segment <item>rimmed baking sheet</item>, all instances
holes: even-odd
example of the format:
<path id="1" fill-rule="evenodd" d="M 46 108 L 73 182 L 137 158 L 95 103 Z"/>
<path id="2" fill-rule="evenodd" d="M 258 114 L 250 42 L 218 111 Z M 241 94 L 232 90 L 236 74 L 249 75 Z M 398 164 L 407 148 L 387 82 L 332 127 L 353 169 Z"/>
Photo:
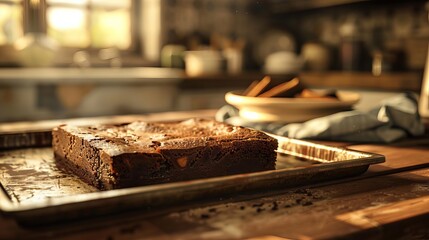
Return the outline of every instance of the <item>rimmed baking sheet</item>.
<path id="1" fill-rule="evenodd" d="M 219 196 L 225 196 L 244 191 L 275 188 L 290 187 L 353 176 L 361 174 L 367 170 L 369 165 L 384 162 L 384 156 L 378 154 L 362 152 L 281 137 L 277 137 L 279 144 L 276 170 L 172 183 L 105 191 L 100 191 L 82 181 L 77 177 L 58 168 L 55 163 L 51 147 L 31 147 L 0 151 L 0 181 L 2 189 L 0 193 L 0 209 L 1 213 L 15 218 L 19 221 L 28 222 L 35 218 L 46 222 L 68 219 L 75 219 L 88 216 L 113 213 L 136 208 L 184 203 L 188 201 Z"/>

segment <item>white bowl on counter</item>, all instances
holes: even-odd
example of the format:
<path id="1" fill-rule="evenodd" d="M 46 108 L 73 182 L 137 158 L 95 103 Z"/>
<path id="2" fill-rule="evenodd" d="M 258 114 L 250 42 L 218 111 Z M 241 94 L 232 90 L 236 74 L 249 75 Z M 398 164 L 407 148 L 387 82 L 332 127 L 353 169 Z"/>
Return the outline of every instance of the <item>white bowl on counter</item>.
<path id="1" fill-rule="evenodd" d="M 208 74 L 215 74 L 221 72 L 222 69 L 223 59 L 222 55 L 218 51 L 210 50 L 200 50 L 196 51 L 189 51 L 185 52 L 185 68 L 187 76 L 196 76 Z"/>
<path id="2" fill-rule="evenodd" d="M 238 108 L 240 117 L 253 122 L 278 122 L 282 123 L 303 122 L 312 119 L 332 114 L 338 112 L 351 109 L 353 105 L 357 103 L 360 99 L 360 95 L 358 93 L 347 91 L 337 91 L 338 99 L 303 98 L 275 98 L 251 97 L 243 96 L 239 90 L 226 93 L 225 98 L 226 102 Z"/>
<path id="3" fill-rule="evenodd" d="M 302 68 L 304 64 L 304 60 L 293 52 L 287 51 L 281 51 L 270 54 L 267 58 L 266 58 L 264 66 L 264 72 L 268 74 L 291 74 L 298 73 Z"/>

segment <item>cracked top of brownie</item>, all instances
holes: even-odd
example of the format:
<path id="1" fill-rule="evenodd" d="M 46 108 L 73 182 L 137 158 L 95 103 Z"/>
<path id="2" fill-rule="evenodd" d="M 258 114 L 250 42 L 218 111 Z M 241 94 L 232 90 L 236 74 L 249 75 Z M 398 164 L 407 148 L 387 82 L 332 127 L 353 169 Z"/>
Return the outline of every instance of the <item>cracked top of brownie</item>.
<path id="1" fill-rule="evenodd" d="M 275 139 L 259 131 L 241 127 L 230 125 L 212 120 L 204 119 L 192 119 L 180 122 L 167 122 L 163 123 L 157 122 L 134 122 L 122 125 L 103 125 L 86 127 L 66 125 L 58 127 L 61 129 L 88 141 L 95 147 L 104 151 L 110 155 L 113 156 L 125 153 L 135 153 L 139 152 L 152 153 L 156 153 L 163 149 L 190 149 L 198 147 L 229 143 L 258 140 L 270 142 L 277 144 Z"/>

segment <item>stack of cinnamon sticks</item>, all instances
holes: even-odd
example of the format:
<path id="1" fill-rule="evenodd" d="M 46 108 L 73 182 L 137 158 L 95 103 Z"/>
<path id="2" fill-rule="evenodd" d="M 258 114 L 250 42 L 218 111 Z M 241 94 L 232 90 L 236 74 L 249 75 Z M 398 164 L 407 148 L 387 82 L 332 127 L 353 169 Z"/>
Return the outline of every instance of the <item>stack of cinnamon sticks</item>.
<path id="1" fill-rule="evenodd" d="M 251 83 L 248 88 L 244 91 L 243 95 L 250 97 L 268 97 L 304 98 L 314 98 L 330 100 L 334 100 L 338 99 L 336 95 L 336 91 L 330 90 L 319 92 L 314 91 L 304 87 L 300 80 L 296 77 L 290 80 L 274 86 L 270 87 L 272 82 L 270 76 L 266 76 L 261 80 L 257 80 Z"/>

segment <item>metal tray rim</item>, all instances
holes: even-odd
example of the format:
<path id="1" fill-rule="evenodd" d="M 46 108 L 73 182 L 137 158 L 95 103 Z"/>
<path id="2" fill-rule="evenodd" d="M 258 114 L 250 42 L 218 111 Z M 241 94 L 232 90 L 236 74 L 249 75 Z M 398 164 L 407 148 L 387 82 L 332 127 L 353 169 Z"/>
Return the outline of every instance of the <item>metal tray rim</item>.
<path id="1" fill-rule="evenodd" d="M 73 197 L 68 196 L 52 198 L 36 202 L 20 203 L 12 202 L 7 193 L 1 185 L 0 196 L 0 213 L 10 215 L 23 213 L 68 205 L 69 206 L 78 206 L 89 202 L 113 199 L 121 199 L 125 200 L 129 197 L 141 197 L 171 190 L 177 191 L 181 191 L 203 190 L 201 189 L 209 190 L 227 184 L 230 186 L 237 186 L 241 184 L 252 184 L 252 181 L 260 181 L 285 177 L 291 177 L 306 173 L 326 172 L 334 170 L 345 165 L 347 168 L 363 166 L 367 166 L 374 164 L 385 162 L 385 157 L 380 154 L 353 150 L 349 150 L 344 148 L 327 146 L 325 145 L 312 143 L 300 140 L 290 139 L 292 141 L 297 141 L 303 144 L 309 144 L 331 148 L 344 150 L 359 154 L 365 154 L 366 157 L 350 160 L 327 163 L 305 167 L 301 167 L 286 169 L 282 169 L 218 177 L 178 182 L 128 188 L 73 195 Z"/>

